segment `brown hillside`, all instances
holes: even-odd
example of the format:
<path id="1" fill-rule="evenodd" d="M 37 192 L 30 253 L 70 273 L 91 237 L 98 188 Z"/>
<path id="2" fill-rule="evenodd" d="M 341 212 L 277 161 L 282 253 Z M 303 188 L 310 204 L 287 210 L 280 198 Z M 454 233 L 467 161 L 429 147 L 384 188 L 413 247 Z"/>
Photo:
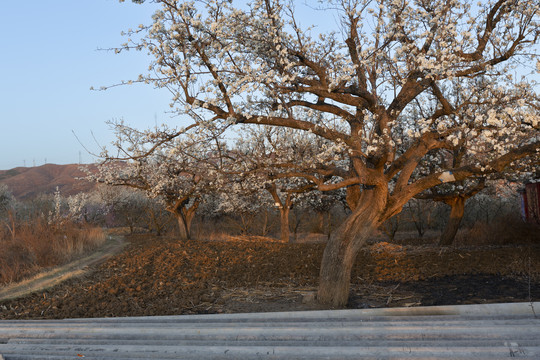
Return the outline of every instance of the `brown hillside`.
<path id="1" fill-rule="evenodd" d="M 47 164 L 37 167 L 20 167 L 8 170 L 0 170 L 0 183 L 6 184 L 17 199 L 31 198 L 39 194 L 52 194 L 58 188 L 63 196 L 75 195 L 76 193 L 89 191 L 94 188 L 95 184 L 82 180 L 78 180 L 77 178 L 86 176 L 83 172 L 79 170 L 79 164 L 58 165 L 54 164 Z"/>

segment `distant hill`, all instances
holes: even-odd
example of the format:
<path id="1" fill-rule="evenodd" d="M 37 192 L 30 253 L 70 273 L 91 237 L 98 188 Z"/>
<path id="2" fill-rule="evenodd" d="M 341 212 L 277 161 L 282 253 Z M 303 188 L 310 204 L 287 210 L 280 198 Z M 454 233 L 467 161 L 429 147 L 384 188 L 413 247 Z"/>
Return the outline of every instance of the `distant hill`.
<path id="1" fill-rule="evenodd" d="M 82 180 L 77 180 L 77 178 L 86 176 L 79 168 L 80 165 L 76 164 L 61 165 L 51 164 L 47 164 L 37 167 L 19 167 L 8 170 L 0 170 L 0 183 L 6 184 L 17 199 L 25 199 L 34 197 L 40 194 L 53 194 L 58 186 L 62 196 L 67 196 L 76 194 L 80 192 L 86 192 L 92 190 L 96 185 L 90 182 Z"/>

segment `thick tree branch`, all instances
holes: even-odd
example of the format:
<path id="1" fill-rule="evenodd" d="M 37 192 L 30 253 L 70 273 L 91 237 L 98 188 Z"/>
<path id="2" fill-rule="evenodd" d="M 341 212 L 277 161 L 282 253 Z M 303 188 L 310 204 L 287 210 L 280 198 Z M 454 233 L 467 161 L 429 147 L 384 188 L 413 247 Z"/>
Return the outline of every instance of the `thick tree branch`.
<path id="1" fill-rule="evenodd" d="M 452 172 L 455 179 L 454 181 L 461 181 L 474 176 L 482 176 L 504 171 L 505 168 L 513 162 L 529 156 L 534 156 L 538 159 L 540 148 L 540 140 L 532 143 L 515 149 L 487 163 L 487 165 L 481 167 L 472 165 L 467 165 L 447 170 Z M 410 194 L 410 196 L 414 196 L 427 189 L 436 186 L 442 182 L 438 179 L 444 172 L 438 172 L 427 176 L 418 180 L 413 183 L 409 184 L 406 188 L 402 190 Z"/>

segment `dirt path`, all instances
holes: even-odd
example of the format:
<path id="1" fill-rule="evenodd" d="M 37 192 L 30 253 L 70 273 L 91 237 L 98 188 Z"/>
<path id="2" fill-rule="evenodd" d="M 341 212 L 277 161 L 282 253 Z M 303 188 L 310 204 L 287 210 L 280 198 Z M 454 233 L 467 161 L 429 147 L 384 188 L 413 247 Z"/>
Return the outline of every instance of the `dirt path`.
<path id="1" fill-rule="evenodd" d="M 109 236 L 103 245 L 90 255 L 67 264 L 39 274 L 29 279 L 0 288 L 0 301 L 11 300 L 22 297 L 35 292 L 43 291 L 59 284 L 64 281 L 81 275 L 88 271 L 88 267 L 100 264 L 121 250 L 125 245 L 123 237 L 119 236 Z"/>

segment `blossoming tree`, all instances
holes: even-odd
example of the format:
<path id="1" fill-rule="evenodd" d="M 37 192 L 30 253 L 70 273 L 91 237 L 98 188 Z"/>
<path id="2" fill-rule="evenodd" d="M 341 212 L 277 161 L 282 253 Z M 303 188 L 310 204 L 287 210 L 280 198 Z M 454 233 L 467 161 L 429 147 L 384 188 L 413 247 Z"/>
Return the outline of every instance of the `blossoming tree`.
<path id="1" fill-rule="evenodd" d="M 460 127 L 464 129 L 455 135 L 451 134 L 448 139 L 449 143 L 447 147 L 423 159 L 413 174 L 413 178 L 420 178 L 447 168 L 458 168 L 466 166 L 474 166 L 479 163 L 488 163 L 493 157 L 493 151 L 510 141 L 517 148 L 526 146 L 537 134 L 538 126 L 534 117 L 528 109 L 522 112 L 516 111 L 515 106 L 523 107 L 530 103 L 534 109 L 537 99 L 535 93 L 520 89 L 527 84 L 521 84 L 516 88 L 511 86 L 501 87 L 503 81 L 499 79 L 494 83 L 489 84 L 490 79 L 480 77 L 474 80 L 473 87 L 470 80 L 462 81 L 452 81 L 445 86 L 440 95 L 449 100 L 454 109 L 451 121 L 453 127 Z M 533 171 L 538 165 L 538 157 L 523 157 L 496 171 L 483 172 L 460 180 L 453 181 L 430 188 L 414 197 L 418 199 L 430 199 L 447 204 L 451 209 L 447 224 L 439 240 L 439 245 L 447 246 L 452 244 L 464 214 L 466 201 L 486 188 L 486 181 L 509 177 L 516 178 L 522 174 Z M 436 107 L 437 97 L 433 96 L 416 102 L 406 128 L 421 131 L 415 120 L 423 114 L 430 113 L 428 109 Z M 516 128 L 515 123 L 520 123 L 520 131 L 513 132 Z M 442 129 L 449 124 L 439 123 Z M 404 144 L 404 152 L 411 144 Z M 506 79 L 514 80 L 509 74 Z"/>
<path id="2" fill-rule="evenodd" d="M 235 147 L 231 151 L 231 157 L 235 159 L 228 167 L 232 170 L 236 169 L 237 174 L 241 175 L 238 180 L 251 185 L 253 189 L 257 188 L 266 192 L 271 196 L 273 204 L 280 214 L 280 239 L 287 243 L 290 239 L 290 233 L 289 214 L 294 204 L 303 201 L 316 187 L 315 183 L 310 179 L 294 175 L 295 171 L 304 174 L 309 173 L 314 166 L 320 170 L 333 161 L 339 159 L 331 143 L 319 137 L 289 128 L 278 128 L 258 125 L 258 126 L 244 126 Z M 327 147 L 331 148 L 330 153 L 323 150 Z M 324 174 L 313 174 L 318 177 L 325 176 Z"/>
<path id="3" fill-rule="evenodd" d="M 219 160 L 211 161 L 215 157 L 220 157 L 211 152 L 221 145 L 218 139 L 207 136 L 208 141 L 202 141 L 198 136 L 193 139 L 189 137 L 189 129 L 173 129 L 167 128 L 139 131 L 121 122 L 113 124 L 117 137 L 115 144 L 117 154 L 106 152 L 102 155 L 104 162 L 98 165 L 97 171 L 89 171 L 88 179 L 114 186 L 126 186 L 144 191 L 148 197 L 162 200 L 167 211 L 174 215 L 178 223 L 180 238 L 186 240 L 191 239 L 191 224 L 203 195 L 213 189 L 216 170 L 219 166 Z"/>
<path id="4" fill-rule="evenodd" d="M 375 228 L 394 215 L 414 196 L 443 182 L 453 182 L 504 170 L 512 162 L 525 158 L 538 162 L 539 136 L 539 105 L 531 70 L 539 72 L 538 50 L 540 3 L 530 0 L 487 0 L 479 3 L 461 0 L 338 0 L 326 2 L 324 19 L 338 19 L 334 32 L 303 26 L 294 2 L 281 0 L 254 0 L 248 4 L 217 0 L 197 1 L 156 0 L 162 7 L 153 17 L 153 23 L 130 32 L 126 48 L 146 49 L 155 56 L 149 75 L 141 75 L 137 80 L 168 88 L 173 94 L 173 107 L 192 116 L 199 125 L 228 127 L 240 124 L 255 124 L 296 129 L 319 137 L 331 144 L 320 151 L 339 155 L 323 164 L 314 158 L 312 167 L 289 167 L 288 176 L 305 179 L 323 192 L 345 187 L 352 213 L 329 239 L 323 256 L 317 300 L 329 306 L 342 306 L 348 301 L 351 270 L 358 251 Z M 465 165 L 445 164 L 419 176 L 413 176 L 422 160 L 452 147 L 470 133 L 489 139 L 492 149 L 488 155 Z M 492 97 L 492 104 L 485 104 L 482 114 L 469 113 L 470 122 L 455 121 L 463 108 L 443 91 L 456 80 L 471 93 L 482 91 L 519 94 L 521 99 Z M 414 120 L 405 115 L 414 103 L 428 98 L 434 100 Z M 522 79 L 510 80 L 504 76 L 516 71 L 516 65 L 526 74 Z M 414 127 L 407 126 L 412 119 Z"/>

